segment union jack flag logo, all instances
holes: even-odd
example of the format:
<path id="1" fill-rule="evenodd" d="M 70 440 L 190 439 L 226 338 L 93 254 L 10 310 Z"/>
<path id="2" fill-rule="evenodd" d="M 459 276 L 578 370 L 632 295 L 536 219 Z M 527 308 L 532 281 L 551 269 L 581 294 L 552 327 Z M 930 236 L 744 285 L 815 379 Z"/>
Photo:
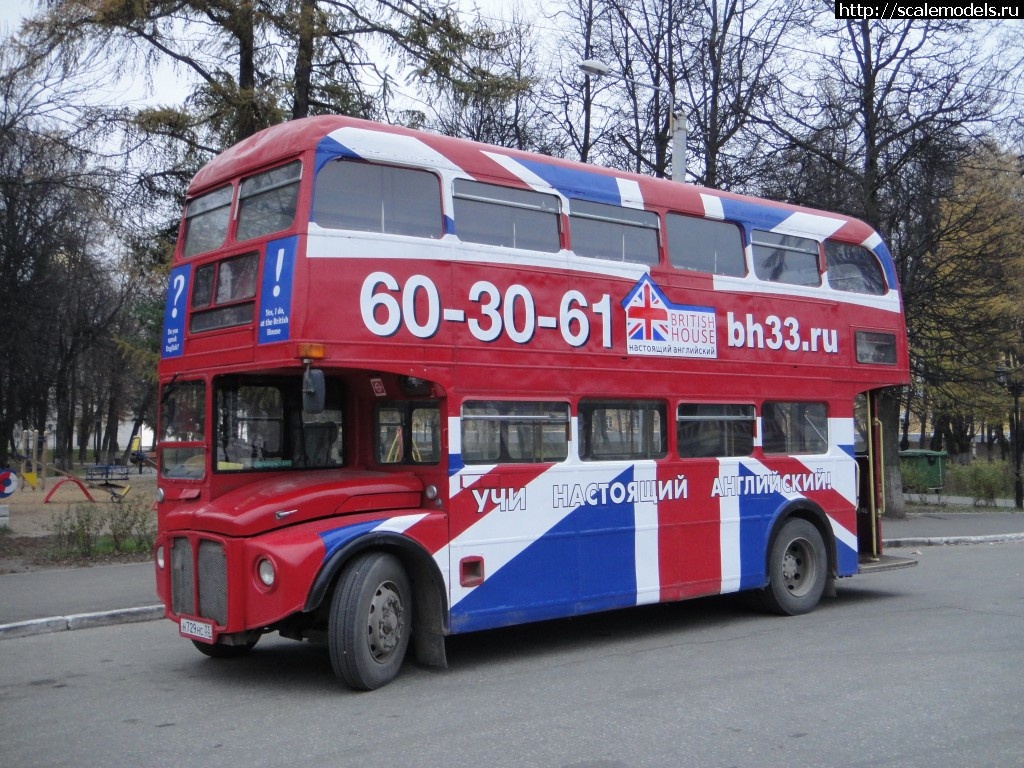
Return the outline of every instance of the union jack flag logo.
<path id="1" fill-rule="evenodd" d="M 654 285 L 648 281 L 644 281 L 639 290 L 634 292 L 625 306 L 628 339 L 639 341 L 664 341 L 668 340 L 669 313 L 664 299 Z"/>

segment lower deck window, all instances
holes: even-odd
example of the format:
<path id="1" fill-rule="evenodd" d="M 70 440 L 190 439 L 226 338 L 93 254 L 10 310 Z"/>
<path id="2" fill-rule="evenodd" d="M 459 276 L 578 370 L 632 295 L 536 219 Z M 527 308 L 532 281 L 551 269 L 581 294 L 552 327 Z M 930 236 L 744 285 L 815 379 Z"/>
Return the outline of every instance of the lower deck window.
<path id="1" fill-rule="evenodd" d="M 586 460 L 619 460 L 660 458 L 666 456 L 665 405 L 659 401 L 582 401 L 579 406 L 582 447 L 582 458 Z"/>
<path id="2" fill-rule="evenodd" d="M 749 456 L 753 450 L 755 423 L 754 405 L 732 404 L 703 404 L 681 404 L 678 409 L 677 422 L 678 452 L 681 458 Z"/>
<path id="3" fill-rule="evenodd" d="M 376 451 L 377 461 L 382 464 L 437 464 L 441 457 L 441 423 L 439 406 L 435 403 L 401 402 L 383 405 L 378 408 L 376 418 Z"/>
<path id="4" fill-rule="evenodd" d="M 462 411 L 462 458 L 465 463 L 536 463 L 564 461 L 568 454 L 569 405 L 562 402 L 478 401 L 464 403 Z"/>
<path id="5" fill-rule="evenodd" d="M 763 449 L 766 453 L 795 454 L 817 454 L 826 453 L 828 449 L 828 423 L 826 406 L 822 403 L 790 402 L 765 402 L 762 409 Z"/>

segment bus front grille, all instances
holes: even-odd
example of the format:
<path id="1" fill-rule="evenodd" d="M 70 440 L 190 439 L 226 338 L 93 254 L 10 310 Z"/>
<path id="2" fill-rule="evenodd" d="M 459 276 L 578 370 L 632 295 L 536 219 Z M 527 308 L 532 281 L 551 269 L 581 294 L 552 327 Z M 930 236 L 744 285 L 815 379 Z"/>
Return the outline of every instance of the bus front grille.
<path id="1" fill-rule="evenodd" d="M 227 622 L 227 563 L 224 547 L 219 543 L 203 539 L 199 544 L 197 571 L 199 587 L 199 615 L 216 621 L 219 625 L 224 626 Z"/>
<path id="2" fill-rule="evenodd" d="M 209 540 L 198 540 L 198 557 L 194 552 L 193 543 L 186 537 L 177 537 L 172 540 L 170 549 L 172 614 L 178 615 L 182 614 L 210 619 L 223 627 L 227 622 L 227 561 L 223 544 Z M 198 591 L 198 610 L 195 604 Z"/>

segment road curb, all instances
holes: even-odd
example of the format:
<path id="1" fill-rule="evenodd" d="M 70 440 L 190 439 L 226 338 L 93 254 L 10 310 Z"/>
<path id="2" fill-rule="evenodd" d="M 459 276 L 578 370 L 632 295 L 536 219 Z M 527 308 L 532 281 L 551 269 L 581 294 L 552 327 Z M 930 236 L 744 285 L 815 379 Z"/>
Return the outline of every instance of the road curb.
<path id="1" fill-rule="evenodd" d="M 882 540 L 883 548 L 900 548 L 924 546 L 930 546 L 1002 543 L 1024 541 L 1024 532 L 1014 534 L 1002 534 L 971 536 L 923 537 L 911 537 L 887 540 Z"/>
<path id="2" fill-rule="evenodd" d="M 147 606 L 37 619 L 0 625 L 0 640 L 119 624 L 144 622 L 164 618 L 164 605 L 152 605 Z M 1024 542 L 1024 533 L 971 536 L 923 537 L 909 537 L 883 540 L 883 548 L 890 549 L 931 546 Z"/>
<path id="3" fill-rule="evenodd" d="M 18 638 L 44 634 L 128 623 L 135 623 L 156 620 L 164 617 L 164 607 L 160 605 L 147 606 L 45 618 L 0 625 L 0 640 Z"/>

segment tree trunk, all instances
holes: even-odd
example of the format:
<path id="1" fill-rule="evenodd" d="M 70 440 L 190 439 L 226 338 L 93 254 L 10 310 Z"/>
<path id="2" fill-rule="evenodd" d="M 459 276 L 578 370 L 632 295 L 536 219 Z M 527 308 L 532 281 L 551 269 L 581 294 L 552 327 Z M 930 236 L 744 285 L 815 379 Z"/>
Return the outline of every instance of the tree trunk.
<path id="1" fill-rule="evenodd" d="M 899 457 L 899 435 L 901 403 L 900 388 L 885 389 L 878 399 L 878 416 L 882 425 L 882 436 L 884 463 L 883 467 L 885 495 L 884 501 L 886 518 L 904 518 L 906 514 Z"/>

